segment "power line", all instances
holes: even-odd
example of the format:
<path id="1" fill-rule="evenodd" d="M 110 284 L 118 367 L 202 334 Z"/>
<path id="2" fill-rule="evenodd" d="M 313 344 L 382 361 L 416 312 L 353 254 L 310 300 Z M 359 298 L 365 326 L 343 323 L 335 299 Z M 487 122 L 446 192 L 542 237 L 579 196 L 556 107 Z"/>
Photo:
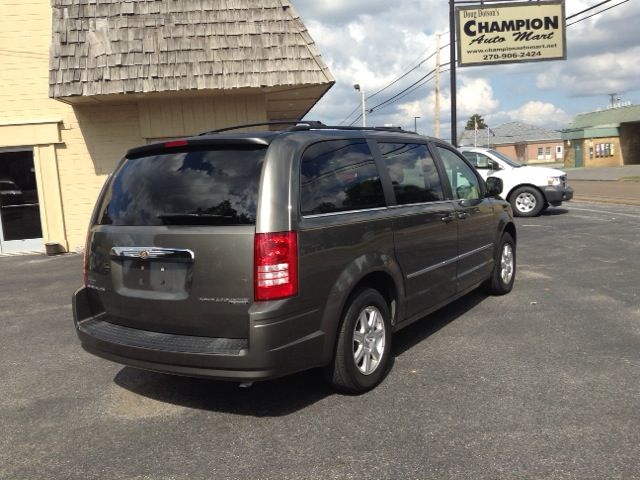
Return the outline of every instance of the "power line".
<path id="1" fill-rule="evenodd" d="M 436 70 L 432 70 L 429 74 L 426 75 L 409 87 L 386 101 L 373 108 L 368 110 L 369 113 L 374 113 L 395 103 L 412 93 L 425 84 L 434 79 L 433 74 Z M 362 117 L 360 115 L 354 119 L 349 126 L 353 125 Z M 440 70 L 442 74 L 450 70 L 449 69 Z M 450 62 L 441 65 L 443 66 L 450 65 Z"/>
<path id="2" fill-rule="evenodd" d="M 587 8 L 581 11 L 566 17 L 566 20 L 570 20 L 570 19 L 575 17 L 581 15 L 581 14 L 594 9 L 600 6 L 610 2 L 614 0 L 605 0 L 593 6 Z"/>
<path id="3" fill-rule="evenodd" d="M 394 99 L 401 95 L 411 88 L 415 86 L 418 83 L 434 73 L 436 69 L 433 69 L 428 73 L 424 76 L 419 79 L 408 87 L 386 100 L 375 106 L 370 109 L 370 113 Z"/>
<path id="4" fill-rule="evenodd" d="M 409 95 L 415 91 L 419 88 L 435 78 L 436 77 L 432 76 L 430 77 L 425 79 L 416 85 L 405 93 L 393 100 L 387 104 L 379 108 L 378 110 L 385 108 L 399 101 L 403 98 Z M 441 70 L 441 74 L 446 72 L 450 70 L 449 69 L 445 69 Z"/>
<path id="5" fill-rule="evenodd" d="M 404 78 L 424 64 L 428 60 L 434 57 L 437 52 L 434 52 L 422 60 L 417 64 L 409 70 L 393 81 L 381 89 L 368 96 L 367 99 L 373 98 L 375 96 L 384 91 Z M 440 50 L 449 46 L 449 44 L 441 47 Z"/>
<path id="6" fill-rule="evenodd" d="M 389 104 L 385 105 L 385 107 L 397 102 L 398 101 L 412 93 L 420 87 L 424 85 L 434 79 L 436 77 L 430 77 L 421 82 L 415 86 L 415 87 L 391 102 Z M 451 69 L 445 69 L 440 71 L 442 72 L 440 73 L 445 73 L 449 71 Z"/>
<path id="7" fill-rule="evenodd" d="M 630 0 L 624 0 L 620 2 L 605 9 L 599 11 L 587 16 L 566 25 L 567 27 L 575 24 L 602 13 L 606 11 L 610 10 L 618 6 L 628 2 Z M 602 3 L 607 3 L 612 0 L 606 0 L 608 1 Z M 585 12 L 581 12 L 579 13 L 583 13 Z"/>
<path id="8" fill-rule="evenodd" d="M 358 104 L 353 111 L 346 116 L 343 120 L 339 122 L 339 125 L 341 125 L 347 121 L 351 116 L 359 110 L 361 105 L 359 104 Z"/>
<path id="9" fill-rule="evenodd" d="M 428 73 L 409 86 L 388 99 L 373 107 L 368 111 L 372 112 L 399 97 L 403 94 L 434 73 L 435 73 L 436 69 L 434 68 Z M 450 62 L 446 63 L 440 66 L 446 66 L 450 64 Z"/>
<path id="10" fill-rule="evenodd" d="M 437 52 L 434 52 L 428 56 L 420 61 L 415 65 L 407 71 L 397 78 L 382 88 L 371 94 L 366 97 L 367 101 L 372 98 L 386 90 L 406 77 L 421 66 L 427 61 L 435 56 Z M 342 124 L 348 121 L 351 116 L 357 112 L 361 105 L 357 105 L 355 109 L 348 114 L 339 124 Z M 353 125 L 361 117 L 361 113 L 360 115 L 349 125 Z M 449 44 L 440 47 L 440 51 L 441 50 L 449 46 Z M 417 57 L 419 58 L 422 54 Z"/>

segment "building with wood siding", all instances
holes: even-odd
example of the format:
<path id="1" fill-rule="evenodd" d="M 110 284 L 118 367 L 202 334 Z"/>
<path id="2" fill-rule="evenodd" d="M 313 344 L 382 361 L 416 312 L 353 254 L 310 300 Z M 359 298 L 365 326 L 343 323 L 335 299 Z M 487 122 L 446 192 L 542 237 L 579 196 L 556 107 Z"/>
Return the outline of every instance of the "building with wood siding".
<path id="1" fill-rule="evenodd" d="M 301 119 L 335 82 L 297 12 L 288 0 L 141 0 L 9 0 L 0 30 L 0 186 L 3 193 L 0 214 L 0 253 L 42 249 L 45 243 L 63 250 L 81 250 L 89 217 L 100 187 L 123 153 L 132 146 L 231 125 L 274 120 Z"/>

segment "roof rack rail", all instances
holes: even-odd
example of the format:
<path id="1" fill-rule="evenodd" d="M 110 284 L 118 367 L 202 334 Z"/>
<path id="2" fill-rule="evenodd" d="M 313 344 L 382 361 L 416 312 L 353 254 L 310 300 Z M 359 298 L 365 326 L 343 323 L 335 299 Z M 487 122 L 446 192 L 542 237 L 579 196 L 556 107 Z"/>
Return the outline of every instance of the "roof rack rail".
<path id="1" fill-rule="evenodd" d="M 324 130 L 336 130 L 359 131 L 382 131 L 404 133 L 417 134 L 415 131 L 405 130 L 400 127 L 366 127 L 344 126 L 334 126 L 321 124 L 319 125 L 306 126 L 304 125 L 296 125 L 286 130 L 290 131 L 294 131 L 315 129 Z"/>
<path id="2" fill-rule="evenodd" d="M 409 130 L 404 130 L 400 127 L 365 127 L 326 125 L 319 121 L 292 120 L 290 121 L 272 121 L 248 124 L 242 124 L 204 132 L 198 134 L 199 136 L 219 133 L 228 131 L 260 126 L 283 125 L 292 125 L 283 131 L 296 131 L 321 130 L 336 130 L 359 131 L 382 131 L 403 133 L 418 134 Z"/>
<path id="3" fill-rule="evenodd" d="M 307 125 L 311 128 L 317 128 L 322 127 L 325 125 L 318 121 L 310 121 L 291 120 L 287 121 L 271 121 L 248 124 L 244 124 L 227 127 L 199 133 L 198 136 L 206 135 L 247 128 L 260 126 L 283 125 L 295 125 L 302 124 Z"/>

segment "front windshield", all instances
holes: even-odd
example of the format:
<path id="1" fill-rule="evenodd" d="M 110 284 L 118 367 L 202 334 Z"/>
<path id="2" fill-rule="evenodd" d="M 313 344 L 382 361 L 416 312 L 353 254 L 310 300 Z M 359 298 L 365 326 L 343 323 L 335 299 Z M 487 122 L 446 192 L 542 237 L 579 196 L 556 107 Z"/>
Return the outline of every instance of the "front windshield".
<path id="1" fill-rule="evenodd" d="M 506 163 L 510 166 L 516 168 L 522 167 L 523 165 L 507 156 L 504 154 L 495 150 L 488 150 L 490 151 L 488 152 L 497 157 Z"/>

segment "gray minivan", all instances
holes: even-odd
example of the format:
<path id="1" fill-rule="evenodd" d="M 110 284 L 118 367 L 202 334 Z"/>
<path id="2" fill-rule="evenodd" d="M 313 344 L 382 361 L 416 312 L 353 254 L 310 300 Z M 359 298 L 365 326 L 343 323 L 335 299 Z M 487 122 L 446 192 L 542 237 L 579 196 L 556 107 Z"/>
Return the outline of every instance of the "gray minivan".
<path id="1" fill-rule="evenodd" d="M 98 356 L 130 366 L 167 373 L 247 382 L 268 379 L 315 367 L 323 367 L 328 381 L 342 392 L 360 393 L 382 381 L 390 361 L 392 333 L 483 284 L 494 295 L 511 291 L 515 276 L 516 232 L 509 203 L 500 198 L 501 180 L 489 179 L 488 185 L 458 151 L 443 141 L 392 128 L 329 127 L 317 122 L 300 122 L 284 130 L 231 133 L 226 129 L 180 140 L 142 146 L 129 151 L 103 187 L 90 223 L 84 259 L 84 285 L 73 296 L 75 327 L 84 349 Z"/>

